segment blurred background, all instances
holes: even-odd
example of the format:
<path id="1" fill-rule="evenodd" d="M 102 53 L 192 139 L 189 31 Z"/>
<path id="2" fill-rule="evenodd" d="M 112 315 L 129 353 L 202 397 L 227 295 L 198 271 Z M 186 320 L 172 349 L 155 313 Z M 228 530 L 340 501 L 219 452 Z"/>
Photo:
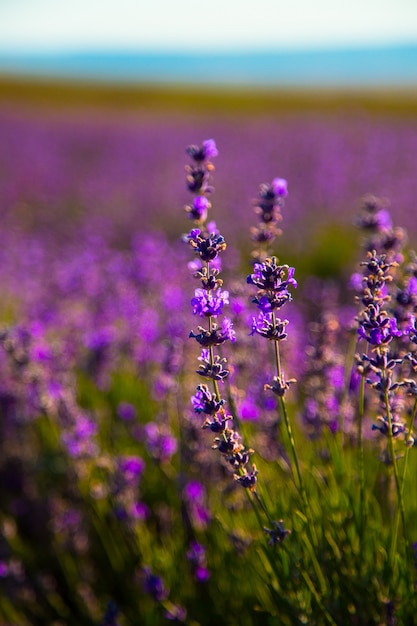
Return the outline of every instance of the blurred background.
<path id="1" fill-rule="evenodd" d="M 3 72 L 27 75 L 80 78 L 98 80 L 162 83 L 181 83 L 275 87 L 290 86 L 357 86 L 400 87 L 415 86 L 417 77 L 417 6 L 413 0 L 378 0 L 342 2 L 297 0 L 289 4 L 278 0 L 260 0 L 255 3 L 242 3 L 237 0 L 214 0 L 202 9 L 189 0 L 143 2 L 139 0 L 79 0 L 59 5 L 51 0 L 2 0 L 0 7 L 0 61 Z"/>
<path id="2" fill-rule="evenodd" d="M 74 0 L 70 3 L 57 3 L 52 0 L 0 0 L 0 189 L 4 219 L 14 219 L 19 227 L 76 225 L 96 212 L 108 220 L 120 240 L 131 233 L 131 220 L 140 217 L 141 225 L 175 234 L 179 208 L 187 199 L 182 172 L 185 146 L 213 136 L 221 150 L 215 179 L 219 201 L 226 210 L 224 230 L 243 242 L 253 217 L 249 206 L 259 184 L 277 175 L 288 178 L 291 198 L 285 225 L 288 236 L 302 250 L 318 241 L 335 238 L 324 233 L 330 223 L 345 231 L 365 192 L 388 197 L 397 219 L 412 230 L 417 174 L 413 158 L 417 142 L 417 6 L 414 0 L 378 0 L 342 2 L 259 0 L 255 3 L 215 0 L 201 7 L 190 0 L 153 0 Z M 236 234 L 236 217 L 242 226 Z"/>

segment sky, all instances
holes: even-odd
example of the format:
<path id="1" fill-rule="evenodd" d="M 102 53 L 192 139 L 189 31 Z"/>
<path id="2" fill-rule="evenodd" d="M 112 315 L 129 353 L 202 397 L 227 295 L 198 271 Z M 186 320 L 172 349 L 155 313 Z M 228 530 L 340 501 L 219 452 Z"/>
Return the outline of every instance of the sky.
<path id="1" fill-rule="evenodd" d="M 0 52 L 68 51 L 104 49 L 108 50 L 193 51 L 320 48 L 382 45 L 388 43 L 417 43 L 417 0 L 205 0 L 88 0 L 0 0 Z"/>

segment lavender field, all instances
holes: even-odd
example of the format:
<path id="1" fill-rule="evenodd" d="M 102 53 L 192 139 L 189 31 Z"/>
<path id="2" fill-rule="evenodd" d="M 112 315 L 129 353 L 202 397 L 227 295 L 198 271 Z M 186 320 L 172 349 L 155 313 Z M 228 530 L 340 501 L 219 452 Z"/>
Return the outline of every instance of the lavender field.
<path id="1" fill-rule="evenodd" d="M 413 433 L 417 403 L 417 260 L 416 255 L 417 117 L 349 110 L 259 115 L 198 112 L 107 114 L 94 110 L 48 111 L 0 107 L 0 202 L 2 242 L 0 249 L 0 620 L 1 626 L 127 626 L 183 623 L 191 626 L 398 625 L 414 623 L 417 607 L 417 462 Z"/>

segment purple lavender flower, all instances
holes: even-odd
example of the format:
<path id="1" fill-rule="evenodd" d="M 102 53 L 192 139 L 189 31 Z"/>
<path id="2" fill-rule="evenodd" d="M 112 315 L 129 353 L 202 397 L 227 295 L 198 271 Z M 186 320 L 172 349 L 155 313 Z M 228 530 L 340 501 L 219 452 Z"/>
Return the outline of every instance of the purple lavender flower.
<path id="1" fill-rule="evenodd" d="M 210 573 L 207 568 L 206 557 L 206 551 L 203 545 L 198 542 L 194 540 L 191 541 L 189 549 L 186 554 L 187 558 L 193 565 L 195 578 L 200 582 L 206 582 L 210 577 Z"/>
<path id="2" fill-rule="evenodd" d="M 135 419 L 136 417 L 136 411 L 135 407 L 131 404 L 126 402 L 120 402 L 117 408 L 117 413 L 120 418 L 125 421 L 131 421 Z"/>
<path id="3" fill-rule="evenodd" d="M 201 355 L 198 359 L 201 363 L 196 373 L 201 376 L 215 380 L 224 380 L 229 376 L 229 371 L 224 366 L 227 362 L 225 358 L 220 357 L 219 355 L 215 355 L 212 361 L 209 350 L 203 348 Z"/>
<path id="4" fill-rule="evenodd" d="M 119 608 L 114 601 L 110 601 L 107 606 L 105 614 L 101 622 L 101 626 L 117 626 L 117 617 L 120 612 Z"/>
<path id="5" fill-rule="evenodd" d="M 395 318 L 390 318 L 386 312 L 380 310 L 378 306 L 370 305 L 362 314 L 359 321 L 358 334 L 369 343 L 376 346 L 389 343 L 394 337 L 400 337 L 403 335 L 403 331 L 399 330 L 397 326 L 397 322 Z"/>
<path id="6" fill-rule="evenodd" d="M 149 517 L 150 513 L 148 506 L 142 502 L 135 501 L 131 506 L 128 512 L 131 518 L 142 521 Z"/>
<path id="7" fill-rule="evenodd" d="M 215 141 L 213 139 L 210 139 L 203 141 L 202 146 L 192 145 L 187 148 L 187 152 L 195 162 L 204 162 L 208 161 L 212 158 L 218 156 L 218 152 Z"/>
<path id="8" fill-rule="evenodd" d="M 61 439 L 71 457 L 76 457 L 92 456 L 96 454 L 97 448 L 94 438 L 97 432 L 97 426 L 92 420 L 81 414 L 77 416 L 74 426 L 62 434 Z"/>
<path id="9" fill-rule="evenodd" d="M 236 339 L 236 335 L 233 329 L 233 324 L 229 318 L 224 317 L 222 321 L 222 327 L 218 328 L 217 324 L 213 322 L 211 330 L 204 329 L 202 326 L 197 329 L 200 331 L 197 335 L 192 330 L 189 335 L 190 338 L 195 338 L 198 343 L 203 347 L 214 346 L 219 346 L 228 340 L 233 343 Z"/>
<path id="10" fill-rule="evenodd" d="M 265 533 L 270 537 L 268 542 L 270 546 L 276 545 L 282 543 L 287 535 L 292 531 L 285 529 L 284 525 L 283 520 L 279 520 L 279 522 L 273 521 L 272 526 L 273 524 L 273 529 L 264 528 Z"/>
<path id="11" fill-rule="evenodd" d="M 258 470 L 254 464 L 251 471 L 249 472 L 246 471 L 241 474 L 235 474 L 234 477 L 237 482 L 243 487 L 252 491 L 256 489 L 257 478 Z"/>
<path id="12" fill-rule="evenodd" d="M 198 413 L 203 413 L 207 415 L 215 415 L 220 409 L 224 404 L 225 401 L 222 399 L 218 400 L 215 393 L 210 392 L 209 388 L 205 385 L 198 385 L 195 395 L 191 397 L 191 401 L 195 412 Z"/>
<path id="13" fill-rule="evenodd" d="M 388 436 L 389 428 L 389 422 L 387 416 L 377 416 L 378 424 L 372 424 L 372 430 L 376 430 L 380 431 L 382 435 Z M 391 428 L 392 436 L 396 437 L 400 434 L 404 433 L 405 435 L 408 431 L 404 423 L 400 420 L 392 418 L 391 421 Z"/>
<path id="14" fill-rule="evenodd" d="M 278 265 L 275 256 L 267 259 L 263 262 L 254 264 L 254 272 L 247 277 L 247 282 L 254 285 L 263 291 L 285 292 L 290 285 L 296 288 L 297 286 L 297 282 L 294 278 L 295 269 L 286 265 Z"/>
<path id="15" fill-rule="evenodd" d="M 186 210 L 189 215 L 190 219 L 197 221 L 205 221 L 207 217 L 207 212 L 210 207 L 210 203 L 206 196 L 196 196 L 193 201 L 192 205 L 186 207 Z"/>
<path id="16" fill-rule="evenodd" d="M 193 309 L 193 314 L 203 317 L 217 317 L 223 313 L 223 308 L 225 304 L 228 304 L 229 300 L 229 292 L 218 288 L 215 292 L 202 289 L 195 289 L 195 296 L 191 301 Z"/>
<path id="17" fill-rule="evenodd" d="M 184 493 L 187 499 L 193 501 L 197 501 L 201 502 L 205 496 L 205 487 L 201 482 L 197 481 L 192 481 L 187 483 L 184 489 Z"/>
<path id="18" fill-rule="evenodd" d="M 212 231 L 207 231 L 207 233 L 202 233 L 201 229 L 192 229 L 189 234 L 184 237 L 185 241 L 189 243 L 194 250 L 199 256 L 202 261 L 209 262 L 214 261 L 222 251 L 226 250 L 226 243 L 224 237 L 219 233 Z"/>
<path id="19" fill-rule="evenodd" d="M 163 463 L 170 460 L 177 450 L 178 444 L 176 439 L 169 430 L 167 426 L 161 426 L 153 422 L 148 422 L 145 427 L 145 443 L 150 453 L 154 458 Z"/>
<path id="20" fill-rule="evenodd" d="M 282 320 L 273 318 L 272 312 L 264 312 L 262 310 L 257 318 L 253 317 L 252 322 L 251 335 L 258 334 L 265 338 L 276 341 L 281 341 L 287 338 L 287 334 L 285 330 L 289 320 Z M 260 308 L 263 303 L 262 298 L 259 303 Z M 265 305 L 268 310 L 268 300 L 267 300 Z"/>
<path id="21" fill-rule="evenodd" d="M 143 570 L 144 578 L 143 585 L 145 592 L 149 594 L 156 602 L 161 602 L 165 600 L 168 596 L 168 591 L 165 587 L 162 578 L 154 574 L 149 567 L 144 567 Z"/>
<path id="22" fill-rule="evenodd" d="M 135 485 L 137 484 L 144 469 L 145 464 L 142 458 L 138 456 L 131 455 L 120 458 L 118 463 L 119 469 L 122 475 L 126 485 Z"/>
<path id="23" fill-rule="evenodd" d="M 260 413 L 259 409 L 252 398 L 249 396 L 243 399 L 239 404 L 239 413 L 241 420 L 248 421 L 255 421 L 259 419 Z"/>

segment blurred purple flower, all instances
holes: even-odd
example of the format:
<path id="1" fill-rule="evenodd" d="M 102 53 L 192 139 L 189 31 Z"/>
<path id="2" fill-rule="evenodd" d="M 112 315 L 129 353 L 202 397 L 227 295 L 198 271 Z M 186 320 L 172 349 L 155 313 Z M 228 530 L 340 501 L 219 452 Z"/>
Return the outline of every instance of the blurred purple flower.
<path id="1" fill-rule="evenodd" d="M 117 409 L 117 413 L 120 418 L 125 421 L 131 421 L 135 419 L 137 415 L 136 409 L 135 408 L 131 403 L 125 402 L 121 402 L 120 404 L 119 402 Z"/>

